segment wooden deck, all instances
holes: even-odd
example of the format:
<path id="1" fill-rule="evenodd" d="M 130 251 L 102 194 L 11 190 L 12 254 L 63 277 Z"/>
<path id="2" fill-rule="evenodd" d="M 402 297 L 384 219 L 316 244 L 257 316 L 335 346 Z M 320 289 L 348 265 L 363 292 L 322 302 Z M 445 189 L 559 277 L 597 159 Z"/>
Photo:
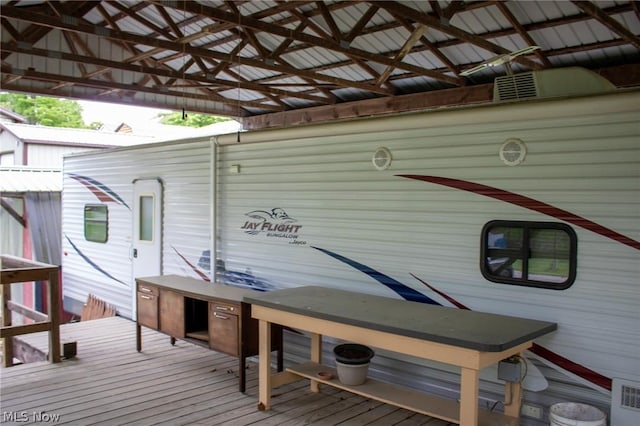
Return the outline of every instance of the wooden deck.
<path id="1" fill-rule="evenodd" d="M 0 424 L 35 424 L 33 423 L 88 425 L 289 425 L 293 426 L 304 425 L 417 425 L 442 426 L 448 423 L 325 386 L 316 394 L 309 391 L 308 380 L 303 380 L 274 390 L 273 407 L 268 411 L 257 411 L 257 363 L 248 362 L 247 393 L 238 392 L 237 359 L 182 341 L 171 347 L 168 336 L 143 328 L 143 352 L 135 351 L 135 323 L 119 317 L 67 324 L 61 327 L 62 341 L 77 341 L 77 357 L 55 364 L 38 362 L 0 369 Z M 47 347 L 46 332 L 21 337 L 36 347 Z"/>

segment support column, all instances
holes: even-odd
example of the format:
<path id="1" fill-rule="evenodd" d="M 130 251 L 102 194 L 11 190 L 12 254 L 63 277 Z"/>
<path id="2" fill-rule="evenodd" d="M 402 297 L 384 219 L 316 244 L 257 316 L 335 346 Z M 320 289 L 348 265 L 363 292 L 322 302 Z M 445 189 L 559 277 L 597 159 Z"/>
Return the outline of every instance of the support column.
<path id="1" fill-rule="evenodd" d="M 271 323 L 260 319 L 258 324 L 259 334 L 259 400 L 258 409 L 262 411 L 270 409 L 271 387 Z"/>
<path id="2" fill-rule="evenodd" d="M 480 371 L 463 367 L 461 370 L 461 385 L 460 418 L 460 426 L 477 426 L 479 407 L 478 409 L 479 386 L 479 372 Z"/>

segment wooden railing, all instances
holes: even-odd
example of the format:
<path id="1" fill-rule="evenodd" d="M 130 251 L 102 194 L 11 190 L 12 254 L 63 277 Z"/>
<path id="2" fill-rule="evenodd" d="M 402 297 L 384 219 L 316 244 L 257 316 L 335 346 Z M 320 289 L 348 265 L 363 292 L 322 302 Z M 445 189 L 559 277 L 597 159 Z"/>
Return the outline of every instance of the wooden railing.
<path id="1" fill-rule="evenodd" d="M 13 346 L 12 337 L 20 335 L 45 331 L 49 331 L 49 361 L 53 363 L 60 362 L 60 334 L 59 329 L 60 325 L 59 282 L 59 267 L 13 256 L 0 255 L 0 284 L 2 288 L 1 300 L 3 309 L 2 320 L 2 326 L 0 330 L 0 336 L 3 340 L 3 367 L 13 366 Z M 11 301 L 11 283 L 24 283 L 33 281 L 44 281 L 48 282 L 47 300 L 49 313 L 47 315 L 15 302 Z M 16 312 L 34 320 L 36 323 L 21 325 L 12 325 L 12 312 Z"/>

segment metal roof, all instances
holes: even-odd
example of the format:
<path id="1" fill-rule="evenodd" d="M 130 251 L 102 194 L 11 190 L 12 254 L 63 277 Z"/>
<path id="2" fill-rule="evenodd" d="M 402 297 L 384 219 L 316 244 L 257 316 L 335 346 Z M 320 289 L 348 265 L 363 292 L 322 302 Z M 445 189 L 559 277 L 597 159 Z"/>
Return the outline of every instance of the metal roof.
<path id="1" fill-rule="evenodd" d="M 0 167 L 0 193 L 4 194 L 11 193 L 38 192 L 62 192 L 62 170 L 58 169 L 45 169 L 13 166 L 11 167 Z"/>
<path id="2" fill-rule="evenodd" d="M 4 128 L 23 142 L 43 144 L 72 145 L 99 147 L 115 147 L 135 145 L 148 142 L 152 142 L 155 139 L 151 136 L 145 136 L 123 133 L 104 132 L 88 129 L 64 128 L 12 123 L 0 123 L 0 128 Z"/>
<path id="3" fill-rule="evenodd" d="M 402 95 L 436 96 L 443 89 L 459 89 L 462 102 L 489 100 L 465 95 L 507 73 L 578 65 L 600 72 L 618 86 L 640 85 L 640 3 L 630 0 L 596 1 L 471 1 L 449 0 L 415 1 L 233 1 L 211 0 L 171 2 L 125 0 L 107 1 L 72 1 L 2 0 L 2 88 L 6 90 L 243 117 L 252 125 L 251 116 L 285 113 L 305 108 L 311 120 L 314 109 L 369 99 L 393 100 Z M 515 58 L 505 65 L 489 67 L 466 78 L 459 73 L 487 61 L 534 44 L 541 49 Z"/>

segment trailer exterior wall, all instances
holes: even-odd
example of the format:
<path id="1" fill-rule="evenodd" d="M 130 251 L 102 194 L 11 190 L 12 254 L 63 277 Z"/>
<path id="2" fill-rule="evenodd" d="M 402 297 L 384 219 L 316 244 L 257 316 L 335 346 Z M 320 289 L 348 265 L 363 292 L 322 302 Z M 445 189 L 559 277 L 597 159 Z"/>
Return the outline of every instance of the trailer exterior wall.
<path id="1" fill-rule="evenodd" d="M 63 263 L 64 293 L 67 310 L 72 308 L 92 294 L 115 305 L 119 314 L 129 318 L 133 316 L 133 299 L 134 283 L 132 275 L 133 191 L 133 180 L 148 179 L 159 179 L 163 184 L 164 191 L 163 222 L 162 273 L 168 274 L 193 275 L 193 271 L 187 271 L 188 265 L 180 258 L 180 254 L 198 260 L 203 247 L 208 247 L 210 239 L 209 224 L 210 195 L 209 186 L 210 144 L 208 140 L 189 143 L 149 145 L 143 148 L 123 149 L 86 155 L 65 157 L 63 211 L 63 241 L 64 259 Z M 109 237 L 105 244 L 86 241 L 84 237 L 84 205 L 89 204 L 101 204 L 97 197 L 73 175 L 86 176 L 105 185 L 123 200 L 106 202 L 109 218 Z"/>
<path id="2" fill-rule="evenodd" d="M 538 342 L 559 354 L 607 377 L 626 377 L 638 380 L 640 361 L 637 350 L 640 297 L 639 250 L 571 223 L 578 236 L 577 280 L 569 289 L 562 291 L 491 283 L 479 274 L 481 226 L 494 219 L 530 221 L 564 222 L 524 207 L 440 185 L 399 177 L 407 174 L 435 176 L 482 184 L 531 198 L 568 211 L 637 240 L 640 235 L 640 151 L 639 96 L 637 92 L 609 96 L 502 105 L 338 124 L 243 136 L 245 143 L 222 145 L 219 156 L 220 238 L 219 256 L 233 269 L 251 268 L 252 273 L 284 287 L 303 285 L 322 285 L 395 297 L 395 293 L 357 267 L 326 254 L 326 250 L 386 275 L 446 306 L 452 304 L 422 284 L 421 279 L 471 309 L 556 321 L 560 330 Z M 275 208 L 285 211 L 301 229 L 290 238 L 269 236 L 267 232 L 251 234 L 242 228 L 255 210 L 268 212 Z M 529 150 L 525 162 L 512 168 L 503 164 L 497 152 L 507 138 L 520 138 Z M 583 386 L 582 395 L 600 406 L 608 400 L 609 394 L 577 377 L 568 380 Z M 564 383 L 568 377 L 551 372 L 553 397 L 562 400 L 576 393 L 575 387 Z M 380 146 L 388 147 L 394 157 L 390 169 L 377 172 L 370 159 Z M 241 173 L 234 173 L 233 165 L 239 165 Z"/>
<path id="3" fill-rule="evenodd" d="M 639 113 L 640 91 L 631 91 L 599 96 L 501 104 L 243 134 L 217 137 L 216 222 L 218 281 L 265 290 L 305 285 L 321 285 L 400 298 L 387 281 L 447 307 L 455 301 L 470 309 L 558 322 L 559 331 L 536 342 L 559 355 L 604 377 L 640 381 L 640 358 L 637 351 L 640 262 L 640 178 Z M 89 174 L 107 184 L 131 206 L 131 183 L 135 178 L 158 177 L 165 183 L 163 272 L 194 276 L 210 274 L 208 264 L 211 179 L 209 172 L 212 144 L 204 140 L 148 146 L 65 158 L 65 173 Z M 576 283 L 563 291 L 488 282 L 480 272 L 480 235 L 483 225 L 495 219 L 529 221 L 567 222 L 578 235 Z M 113 276 L 129 285 L 123 287 L 94 273 L 88 285 L 82 257 L 65 256 L 65 296 L 83 299 L 91 287 L 107 300 L 117 300 L 122 315 L 131 315 L 130 239 L 131 211 L 114 205 L 111 234 L 117 254 L 107 253 L 106 247 L 84 250 L 103 264 L 115 268 Z M 546 375 L 550 388 L 540 393 L 528 392 L 524 398 L 547 406 L 554 402 L 577 399 L 607 409 L 610 392 L 586 378 L 545 367 L 553 363 L 538 357 L 534 363 Z M 377 356 L 378 374 L 455 396 L 456 373 L 381 353 Z M 489 186 L 567 211 L 630 239 L 627 245 L 608 232 L 595 232 L 579 222 L 548 215 L 522 205 L 427 181 L 408 179 L 406 175 L 430 176 Z M 74 241 L 81 238 L 80 216 L 67 217 L 69 208 L 79 212 L 88 192 L 65 176 L 64 231 Z M 529 151 L 522 165 L 509 167 L 499 159 L 498 149 L 509 138 L 521 139 Z M 379 146 L 389 148 L 393 158 L 390 168 L 376 171 L 370 158 Z M 483 376 L 485 399 L 502 390 L 493 371 Z"/>

